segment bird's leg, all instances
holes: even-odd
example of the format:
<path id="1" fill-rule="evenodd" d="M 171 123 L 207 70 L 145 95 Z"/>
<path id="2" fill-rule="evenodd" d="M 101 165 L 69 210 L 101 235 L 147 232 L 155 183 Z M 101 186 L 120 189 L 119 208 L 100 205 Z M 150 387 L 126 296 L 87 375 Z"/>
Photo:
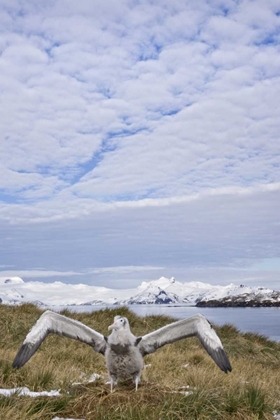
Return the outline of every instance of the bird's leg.
<path id="1" fill-rule="evenodd" d="M 134 383 L 135 381 L 135 391 L 139 390 L 138 389 L 138 385 L 140 381 L 140 377 L 138 376 L 136 376 Z"/>
<path id="2" fill-rule="evenodd" d="M 110 377 L 110 390 L 112 394 L 114 385 L 117 385 L 117 379 L 115 377 L 111 376 Z"/>

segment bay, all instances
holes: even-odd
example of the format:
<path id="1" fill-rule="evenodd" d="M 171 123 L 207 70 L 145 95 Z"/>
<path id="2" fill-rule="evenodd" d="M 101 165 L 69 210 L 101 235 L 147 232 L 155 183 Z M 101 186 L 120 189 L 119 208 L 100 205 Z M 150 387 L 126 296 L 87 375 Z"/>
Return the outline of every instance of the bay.
<path id="1" fill-rule="evenodd" d="M 186 306 L 152 305 L 129 305 L 128 308 L 140 316 L 153 315 L 165 315 L 180 319 L 189 317 L 199 313 L 203 314 L 209 321 L 217 325 L 232 324 L 242 332 L 251 332 L 258 333 L 267 337 L 272 340 L 280 342 L 280 308 L 274 307 L 264 308 L 201 308 Z M 106 308 L 104 306 L 98 305 L 94 306 L 82 305 L 83 306 L 51 307 L 49 309 L 60 310 L 66 308 L 71 311 L 76 312 L 91 312 Z M 107 307 L 116 308 L 116 306 L 112 305 Z"/>

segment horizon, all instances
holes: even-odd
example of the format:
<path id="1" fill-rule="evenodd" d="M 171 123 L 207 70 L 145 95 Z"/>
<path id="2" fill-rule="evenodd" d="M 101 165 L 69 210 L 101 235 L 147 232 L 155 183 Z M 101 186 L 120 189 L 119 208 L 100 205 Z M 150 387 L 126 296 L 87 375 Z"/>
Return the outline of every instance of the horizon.
<path id="1" fill-rule="evenodd" d="M 280 279 L 280 169 L 279 139 L 280 55 L 280 5 L 274 0 L 253 2 L 228 0 L 193 3 L 186 0 L 175 0 L 169 3 L 126 0 L 102 2 L 98 0 L 27 2 L 3 0 L 0 6 L 0 24 L 4 31 L 0 35 L 0 81 L 2 96 L 0 130 L 2 134 L 0 156 L 0 277 L 21 275 L 29 281 L 35 279 L 47 283 L 62 279 L 70 284 L 82 283 L 119 289 L 133 287 L 142 281 L 150 281 L 160 276 L 176 278 L 183 282 L 196 281 L 213 284 L 243 284 L 277 289 Z"/>

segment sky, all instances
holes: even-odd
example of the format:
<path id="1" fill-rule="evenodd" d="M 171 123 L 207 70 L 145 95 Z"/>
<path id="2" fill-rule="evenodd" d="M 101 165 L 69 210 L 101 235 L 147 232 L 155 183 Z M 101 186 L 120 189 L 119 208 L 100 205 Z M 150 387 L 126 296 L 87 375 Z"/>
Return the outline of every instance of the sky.
<path id="1" fill-rule="evenodd" d="M 2 0 L 0 7 L 0 142 L 0 276 L 20 276 L 25 280 L 58 281 L 124 288 L 137 286 L 140 281 L 173 276 L 180 281 L 199 281 L 224 285 L 230 283 L 265 286 L 280 289 L 280 49 L 280 4 L 278 0 L 202 0 L 198 2 L 189 0 L 78 0 Z"/>

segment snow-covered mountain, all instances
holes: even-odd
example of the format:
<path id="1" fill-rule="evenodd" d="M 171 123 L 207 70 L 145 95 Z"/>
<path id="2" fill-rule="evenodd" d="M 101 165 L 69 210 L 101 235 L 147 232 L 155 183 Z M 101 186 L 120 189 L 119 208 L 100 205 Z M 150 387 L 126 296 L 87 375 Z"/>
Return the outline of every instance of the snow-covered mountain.
<path id="1" fill-rule="evenodd" d="M 95 304 L 113 304 L 123 299 L 128 299 L 135 291 L 135 289 L 117 290 L 101 287 L 93 286 L 82 284 L 68 284 L 58 281 L 51 283 L 47 283 L 35 281 L 25 282 L 20 277 L 2 278 L 0 276 L 0 297 L 4 303 L 16 303 L 40 301 L 46 305 L 72 305 Z"/>
<path id="2" fill-rule="evenodd" d="M 166 291 L 161 287 L 151 283 L 149 283 L 145 288 L 140 286 L 136 289 L 141 290 L 137 294 L 121 302 L 124 304 L 171 304 L 182 303 L 180 297 L 172 292 Z"/>
<path id="3" fill-rule="evenodd" d="M 140 304 L 169 304 L 174 305 L 178 304 L 195 305 L 197 304 L 206 306 L 209 301 L 213 302 L 226 301 L 250 301 L 254 300 L 261 302 L 269 300 L 280 304 L 280 293 L 266 288 L 230 284 L 226 286 L 214 286 L 210 284 L 198 282 L 189 282 L 181 283 L 173 278 L 169 279 L 164 277 L 150 282 L 142 282 L 137 288 L 131 289 L 112 289 L 82 284 L 68 284 L 60 282 L 46 283 L 33 281 L 29 282 L 25 282 L 19 277 L 6 278 L 0 277 L 0 303 L 13 304 L 17 304 L 25 302 L 33 302 L 40 305 L 73 305 Z"/>

